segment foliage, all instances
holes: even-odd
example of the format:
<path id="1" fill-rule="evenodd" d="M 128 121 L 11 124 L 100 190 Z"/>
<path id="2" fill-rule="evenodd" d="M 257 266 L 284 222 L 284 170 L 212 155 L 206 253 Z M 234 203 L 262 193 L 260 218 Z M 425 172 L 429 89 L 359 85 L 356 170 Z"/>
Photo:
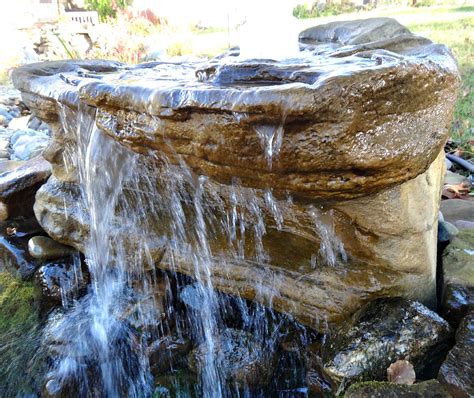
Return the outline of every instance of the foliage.
<path id="1" fill-rule="evenodd" d="M 117 18 L 117 11 L 120 9 L 124 9 L 132 4 L 134 0 L 85 0 L 85 5 L 87 9 L 97 11 L 101 20 L 101 21 L 105 21 L 109 18 Z"/>
<path id="2" fill-rule="evenodd" d="M 305 4 L 298 4 L 293 10 L 293 16 L 299 19 L 304 19 L 320 17 L 338 15 L 343 13 L 350 12 L 354 11 L 355 9 L 352 3 L 345 2 L 339 4 L 335 4 L 329 3 L 323 6 L 319 6 L 318 3 L 314 3 L 309 7 Z"/>

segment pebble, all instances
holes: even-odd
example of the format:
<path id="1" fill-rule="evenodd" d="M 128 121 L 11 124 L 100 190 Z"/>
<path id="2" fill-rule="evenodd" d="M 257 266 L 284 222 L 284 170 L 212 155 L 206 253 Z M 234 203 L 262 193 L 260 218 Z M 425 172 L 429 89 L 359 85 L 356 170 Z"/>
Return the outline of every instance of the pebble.
<path id="1" fill-rule="evenodd" d="M 75 252 L 73 248 L 59 243 L 48 237 L 42 236 L 35 236 L 29 240 L 28 245 L 28 250 L 31 256 L 38 259 L 43 260 L 51 260 L 61 258 L 69 255 Z"/>

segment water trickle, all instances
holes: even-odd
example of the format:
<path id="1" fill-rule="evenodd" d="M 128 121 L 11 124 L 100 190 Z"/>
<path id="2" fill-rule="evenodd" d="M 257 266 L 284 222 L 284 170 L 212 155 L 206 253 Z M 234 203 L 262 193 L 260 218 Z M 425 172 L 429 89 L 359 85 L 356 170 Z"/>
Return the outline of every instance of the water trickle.
<path id="1" fill-rule="evenodd" d="M 267 162 L 268 167 L 271 171 L 274 156 L 278 156 L 280 151 L 283 140 L 284 131 L 283 122 L 277 126 L 271 125 L 262 124 L 254 126 L 254 129 L 261 143 L 262 149 L 264 152 L 265 158 Z"/>

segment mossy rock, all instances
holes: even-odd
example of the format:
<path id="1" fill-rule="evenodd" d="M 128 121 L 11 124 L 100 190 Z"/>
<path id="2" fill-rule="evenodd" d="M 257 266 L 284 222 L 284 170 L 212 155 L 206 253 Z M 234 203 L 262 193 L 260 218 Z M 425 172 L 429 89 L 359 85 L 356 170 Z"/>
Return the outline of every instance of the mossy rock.
<path id="1" fill-rule="evenodd" d="M 38 302 L 40 293 L 36 287 L 32 282 L 25 282 L 8 271 L 0 271 L 0 336 L 11 333 L 20 333 L 26 328 L 30 328 L 36 324 L 38 320 Z"/>
<path id="2" fill-rule="evenodd" d="M 450 398 L 451 396 L 438 381 L 434 380 L 427 381 L 411 385 L 396 384 L 394 383 L 373 381 L 357 383 L 349 387 L 344 396 L 344 398 L 365 398 L 369 397 L 374 398 Z"/>
<path id="3" fill-rule="evenodd" d="M 1 269 L 0 277 L 0 396 L 4 397 L 17 396 L 25 396 L 33 394 L 38 391 L 42 364 L 43 360 L 38 350 L 40 345 L 40 335 L 41 337 L 39 310 L 39 291 L 33 283 L 22 281 L 20 277 Z"/>

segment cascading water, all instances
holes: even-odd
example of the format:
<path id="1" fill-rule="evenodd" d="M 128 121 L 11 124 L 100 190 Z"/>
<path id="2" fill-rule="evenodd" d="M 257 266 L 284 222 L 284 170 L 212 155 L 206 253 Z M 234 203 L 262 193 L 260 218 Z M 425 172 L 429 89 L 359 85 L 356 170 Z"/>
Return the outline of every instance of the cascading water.
<path id="1" fill-rule="evenodd" d="M 176 154 L 173 163 L 165 153 L 151 152 L 145 156 L 135 154 L 105 135 L 95 124 L 93 107 L 80 106 L 78 113 L 63 107 L 62 123 L 65 128 L 76 134 L 78 151 L 76 167 L 81 188 L 81 196 L 90 228 L 84 251 L 91 278 L 91 286 L 87 295 L 52 317 L 45 333 L 45 344 L 51 346 L 52 366 L 47 376 L 46 389 L 51 396 L 68 396 L 72 390 L 77 397 L 99 396 L 110 397 L 144 397 L 153 395 L 153 380 L 148 356 L 152 347 L 159 345 L 172 334 L 184 340 L 189 339 L 196 348 L 192 367 L 198 372 L 198 383 L 194 386 L 177 381 L 181 396 L 221 397 L 265 395 L 262 389 L 236 379 L 232 373 L 226 349 L 237 350 L 235 344 L 247 345 L 250 338 L 253 345 L 248 354 L 269 367 L 274 363 L 279 342 L 292 330 L 297 330 L 303 345 L 308 334 L 290 319 L 270 310 L 280 280 L 269 271 L 265 273 L 273 282 L 255 280 L 256 301 L 268 306 L 217 293 L 211 280 L 217 269 L 225 274 L 225 269 L 240 261 L 253 261 L 264 269 L 273 261 L 265 247 L 264 239 L 269 229 L 285 230 L 285 216 L 293 212 L 291 198 L 277 200 L 270 190 L 262 192 L 241 186 L 237 180 L 224 191 L 207 178 L 194 174 Z M 316 247 L 314 252 L 334 258 L 341 248 L 331 229 L 320 223 L 321 212 L 313 209 L 310 215 L 315 223 L 314 234 L 321 237 L 321 247 Z M 173 283 L 161 283 L 164 275 L 155 268 L 161 261 L 187 263 L 194 282 L 172 275 Z M 168 298 L 163 309 L 160 299 Z"/>

